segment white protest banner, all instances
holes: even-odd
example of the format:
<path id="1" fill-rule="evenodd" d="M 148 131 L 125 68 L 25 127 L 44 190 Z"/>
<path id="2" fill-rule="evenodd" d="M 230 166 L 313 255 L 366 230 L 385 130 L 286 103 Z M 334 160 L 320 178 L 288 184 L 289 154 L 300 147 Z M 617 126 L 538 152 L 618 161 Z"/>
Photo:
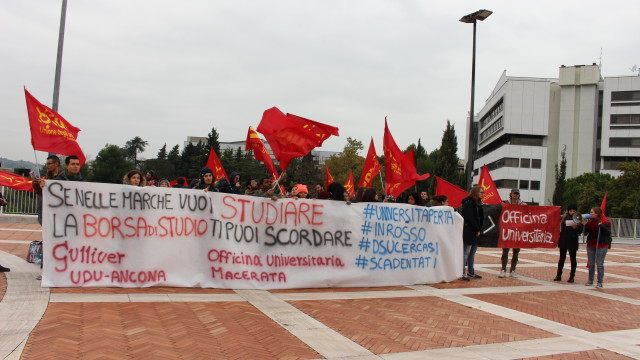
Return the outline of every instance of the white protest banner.
<path id="1" fill-rule="evenodd" d="M 456 280 L 462 270 L 462 218 L 450 207 L 419 207 L 403 204 L 369 203 L 348 204 L 335 201 L 303 199 L 282 199 L 275 201 L 265 198 L 192 190 L 63 181 L 48 181 L 43 193 L 43 220 L 44 264 L 42 285 L 50 287 L 89 286 L 133 287 L 163 286 L 257 289 L 404 285 L 435 283 Z"/>

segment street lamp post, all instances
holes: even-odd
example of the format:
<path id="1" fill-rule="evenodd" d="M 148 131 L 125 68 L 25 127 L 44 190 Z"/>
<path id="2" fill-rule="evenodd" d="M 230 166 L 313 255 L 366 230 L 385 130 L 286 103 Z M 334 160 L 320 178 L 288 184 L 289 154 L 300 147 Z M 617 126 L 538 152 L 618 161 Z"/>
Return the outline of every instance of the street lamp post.
<path id="1" fill-rule="evenodd" d="M 492 11 L 482 9 L 470 14 L 463 16 L 459 21 L 466 23 L 473 23 L 472 73 L 471 80 L 471 99 L 469 115 L 469 121 L 468 134 L 469 140 L 467 145 L 468 149 L 468 157 L 466 167 L 466 181 L 467 189 L 470 189 L 472 185 L 473 171 L 473 166 L 476 149 L 476 138 L 474 122 L 474 107 L 475 85 L 475 70 L 476 48 L 476 24 L 478 20 L 482 21 L 491 15 Z"/>
<path id="2" fill-rule="evenodd" d="M 65 26 L 66 18 L 66 14 L 67 0 L 62 0 L 62 6 L 60 24 L 58 44 L 56 62 L 55 76 L 54 83 L 54 92 L 53 96 L 52 109 L 58 113 L 59 92 L 61 73 L 62 59 L 64 39 Z"/>

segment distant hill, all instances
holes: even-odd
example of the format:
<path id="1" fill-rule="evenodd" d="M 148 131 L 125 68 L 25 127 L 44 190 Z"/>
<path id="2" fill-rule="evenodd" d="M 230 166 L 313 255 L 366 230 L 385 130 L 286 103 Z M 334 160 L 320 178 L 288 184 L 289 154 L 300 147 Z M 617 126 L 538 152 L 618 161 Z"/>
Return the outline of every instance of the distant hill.
<path id="1" fill-rule="evenodd" d="M 35 163 L 28 161 L 21 160 L 17 161 L 8 159 L 6 158 L 0 157 L 1 168 L 10 170 L 11 171 L 15 172 L 15 169 L 29 169 L 35 171 L 36 167 L 37 167 Z"/>

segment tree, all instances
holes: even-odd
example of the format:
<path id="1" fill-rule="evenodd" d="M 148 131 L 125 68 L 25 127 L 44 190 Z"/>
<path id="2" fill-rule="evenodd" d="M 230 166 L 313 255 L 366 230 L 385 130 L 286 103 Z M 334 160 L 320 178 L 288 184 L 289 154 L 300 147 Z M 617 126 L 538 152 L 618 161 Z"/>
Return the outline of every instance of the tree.
<path id="1" fill-rule="evenodd" d="M 562 200 L 564 204 L 576 204 L 580 213 L 585 213 L 589 212 L 590 208 L 596 206 L 600 205 L 608 184 L 613 179 L 612 175 L 600 173 L 586 173 L 577 177 L 567 180 Z"/>
<path id="2" fill-rule="evenodd" d="M 611 217 L 630 218 L 636 219 L 640 218 L 640 187 L 637 185 L 640 184 L 640 163 L 634 161 L 632 162 L 624 162 L 619 164 L 618 169 L 622 171 L 622 175 L 610 182 L 609 187 L 609 194 L 608 194 L 606 215 Z"/>
<path id="3" fill-rule="evenodd" d="M 107 144 L 103 149 L 101 149 L 96 158 L 92 163 L 92 172 L 89 179 L 96 182 L 113 183 L 122 183 L 122 181 L 124 174 L 133 168 L 133 164 L 127 159 L 126 151 L 116 145 Z"/>
<path id="4" fill-rule="evenodd" d="M 207 142 L 208 146 L 212 147 L 216 153 L 216 154 L 219 158 L 221 156 L 219 139 L 219 135 L 214 126 L 211 131 L 208 135 L 208 140 Z"/>
<path id="5" fill-rule="evenodd" d="M 552 204 L 556 206 L 563 206 L 563 195 L 565 191 L 566 181 L 566 165 L 567 163 L 565 153 L 566 155 L 566 149 L 562 149 L 561 156 L 560 164 L 555 164 L 555 187 L 552 199 Z"/>
<path id="6" fill-rule="evenodd" d="M 459 171 L 458 166 L 459 159 L 457 155 L 458 148 L 457 145 L 457 137 L 453 125 L 451 125 L 449 120 L 447 120 L 446 128 L 443 134 L 439 153 L 435 160 L 433 172 L 436 175 L 450 182 L 459 186 L 462 185 L 463 180 L 462 173 Z"/>
<path id="7" fill-rule="evenodd" d="M 166 151 L 167 146 L 165 142 L 163 146 L 161 149 L 160 149 L 157 155 L 157 159 L 164 160 L 168 159 L 167 158 L 167 149 Z"/>
<path id="8" fill-rule="evenodd" d="M 353 171 L 354 181 L 357 185 L 358 181 L 358 177 L 361 175 L 364 164 L 364 158 L 358 155 L 359 151 L 363 150 L 364 147 L 361 141 L 348 137 L 347 142 L 341 154 L 333 155 L 324 162 L 328 167 L 335 181 L 344 184 L 350 171 Z"/>
<path id="9" fill-rule="evenodd" d="M 133 161 L 135 167 L 137 167 L 137 155 L 139 152 L 143 152 L 148 144 L 148 142 L 137 136 L 132 139 L 126 142 L 124 149 L 126 153 L 128 158 Z"/>

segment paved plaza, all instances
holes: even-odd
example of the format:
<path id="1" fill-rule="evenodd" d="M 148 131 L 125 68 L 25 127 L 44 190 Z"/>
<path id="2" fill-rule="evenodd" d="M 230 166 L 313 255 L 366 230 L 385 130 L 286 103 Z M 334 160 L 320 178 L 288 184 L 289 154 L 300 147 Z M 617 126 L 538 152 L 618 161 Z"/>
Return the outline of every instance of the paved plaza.
<path id="1" fill-rule="evenodd" d="M 599 290 L 587 285 L 586 252 L 582 244 L 578 254 L 578 270 L 575 284 L 567 283 L 569 263 L 561 282 L 553 282 L 558 256 L 556 249 L 522 249 L 517 270 L 519 278 L 499 278 L 501 249 L 480 248 L 476 257 L 476 271 L 484 278 L 440 284 L 375 288 L 345 288 L 278 290 L 270 291 L 156 287 L 139 289 L 103 288 L 42 288 L 37 278 L 40 268 L 24 261 L 30 240 L 41 240 L 41 227 L 33 223 L 0 222 L 0 264 L 11 268 L 11 272 L 0 274 L 0 359 L 342 359 L 346 360 L 385 359 L 640 359 L 640 245 L 614 242 L 606 258 L 604 289 Z"/>

